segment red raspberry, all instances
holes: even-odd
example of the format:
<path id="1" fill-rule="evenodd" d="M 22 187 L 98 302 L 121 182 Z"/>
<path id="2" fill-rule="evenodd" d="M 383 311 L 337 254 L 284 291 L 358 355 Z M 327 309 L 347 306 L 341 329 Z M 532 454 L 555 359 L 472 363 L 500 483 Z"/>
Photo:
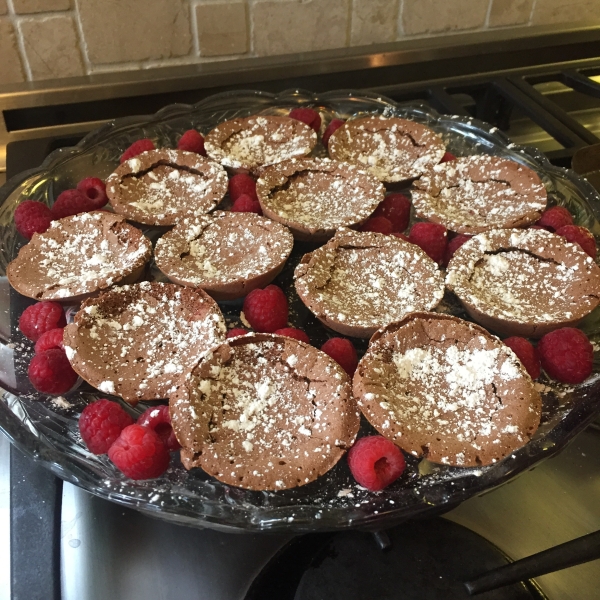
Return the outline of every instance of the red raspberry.
<path id="1" fill-rule="evenodd" d="M 287 326 L 288 314 L 288 304 L 287 299 L 283 291 L 277 285 L 270 285 L 263 289 L 255 289 L 248 294 L 244 300 L 243 307 L 244 316 L 255 331 L 270 333 Z"/>
<path id="2" fill-rule="evenodd" d="M 64 350 L 63 337 L 64 328 L 57 328 L 44 332 L 38 339 L 35 344 L 35 353 L 38 354 L 50 349 L 56 348 Z"/>
<path id="3" fill-rule="evenodd" d="M 392 232 L 391 235 L 401 239 L 408 242 L 412 243 L 407 235 L 404 234 L 399 232 Z"/>
<path id="4" fill-rule="evenodd" d="M 593 347 L 586 335 L 580 329 L 566 327 L 550 332 L 541 338 L 537 347 L 541 360 L 542 367 L 550 377 L 564 383 L 577 384 L 582 382 L 592 373 L 593 365 Z"/>
<path id="5" fill-rule="evenodd" d="M 171 424 L 169 409 L 168 405 L 161 405 L 153 408 L 149 408 L 137 419 L 137 424 L 154 430 L 169 451 L 173 451 L 177 450 L 181 447 L 176 437 Z"/>
<path id="6" fill-rule="evenodd" d="M 392 224 L 387 218 L 383 217 L 371 217 L 360 226 L 360 231 L 367 232 L 375 232 L 383 234 L 391 234 L 393 230 Z"/>
<path id="7" fill-rule="evenodd" d="M 318 133 L 321 125 L 321 119 L 320 114 L 316 111 L 312 109 L 308 108 L 295 108 L 290 111 L 289 116 L 294 119 L 298 120 L 306 124 L 311 127 L 314 131 Z"/>
<path id="8" fill-rule="evenodd" d="M 458 234 L 448 242 L 444 256 L 443 266 L 447 266 L 457 250 L 466 242 L 473 236 L 462 234 Z"/>
<path id="9" fill-rule="evenodd" d="M 353 476 L 360 485 L 372 491 L 380 491 L 389 485 L 402 475 L 406 466 L 405 460 L 400 449 L 391 441 L 381 436 L 368 436 L 359 439 L 349 451 L 347 458 L 349 466 Z"/>
<path id="10" fill-rule="evenodd" d="M 147 138 L 145 138 L 136 141 L 129 146 L 120 157 L 120 163 L 135 157 L 142 153 L 148 151 L 156 149 L 153 141 Z"/>
<path id="11" fill-rule="evenodd" d="M 52 215 L 55 220 L 85 212 L 96 210 L 97 207 L 95 201 L 91 200 L 81 191 L 77 189 L 70 189 L 62 192 L 55 201 L 51 208 Z"/>
<path id="12" fill-rule="evenodd" d="M 229 180 L 228 189 L 230 198 L 233 202 L 243 195 L 248 195 L 252 200 L 259 201 L 256 192 L 256 183 L 253 178 L 246 174 L 241 173 L 236 175 L 235 175 Z"/>
<path id="13" fill-rule="evenodd" d="M 352 378 L 358 364 L 358 358 L 356 350 L 351 341 L 347 339 L 338 337 L 334 337 L 326 341 L 321 348 L 321 350 L 328 355 L 340 365 L 347 373 Z"/>
<path id="14" fill-rule="evenodd" d="M 99 455 L 107 453 L 110 447 L 117 439 L 123 429 L 134 422 L 132 418 L 118 403 L 105 399 L 100 399 L 84 407 L 79 419 L 79 428 L 82 439 L 92 453 Z"/>
<path id="15" fill-rule="evenodd" d="M 503 343 L 513 350 L 533 380 L 537 379 L 540 375 L 541 370 L 539 354 L 537 350 L 527 339 L 518 336 L 514 336 L 505 339 Z"/>
<path id="16" fill-rule="evenodd" d="M 394 231 L 403 231 L 408 227 L 410 216 L 411 203 L 409 198 L 400 193 L 393 193 L 386 196 L 384 200 L 379 205 L 373 214 L 371 218 L 383 217 L 387 219 L 391 222 Z"/>
<path id="17" fill-rule="evenodd" d="M 278 329 L 273 333 L 280 335 L 288 337 L 310 344 L 310 340 L 307 334 L 302 330 L 296 328 L 290 327 L 286 327 L 284 328 Z"/>
<path id="18" fill-rule="evenodd" d="M 446 228 L 442 225 L 433 223 L 421 222 L 413 224 L 409 236 L 409 240 L 423 249 L 429 257 L 437 263 L 441 264 L 444 258 L 448 241 Z"/>
<path id="19" fill-rule="evenodd" d="M 204 138 L 196 129 L 189 129 L 180 138 L 176 147 L 180 150 L 196 153 L 206 157 L 206 153 L 204 145 Z"/>
<path id="20" fill-rule="evenodd" d="M 243 194 L 238 197 L 233 203 L 231 208 L 231 212 L 247 212 L 262 215 L 262 210 L 260 204 L 257 200 L 253 200 L 249 195 Z"/>
<path id="21" fill-rule="evenodd" d="M 99 178 L 88 177 L 80 181 L 77 185 L 77 190 L 81 191 L 94 205 L 94 210 L 98 210 L 104 206 L 105 206 L 108 201 L 105 183 Z"/>
<path id="22" fill-rule="evenodd" d="M 457 157 L 453 154 L 447 151 L 446 151 L 442 158 L 440 162 L 443 163 L 453 161 L 457 159 Z"/>
<path id="23" fill-rule="evenodd" d="M 29 365 L 28 372 L 28 377 L 35 388 L 40 392 L 55 395 L 63 394 L 69 391 L 75 384 L 78 377 L 76 372 L 72 368 L 64 351 L 59 349 L 51 349 L 38 354 L 34 355 Z"/>
<path id="24" fill-rule="evenodd" d="M 57 302 L 43 301 L 27 307 L 23 312 L 19 320 L 19 328 L 26 337 L 35 342 L 39 339 L 41 335 L 50 330 L 67 326 L 64 312 L 61 305 Z"/>
<path id="25" fill-rule="evenodd" d="M 595 239 L 592 233 L 586 228 L 574 225 L 566 225 L 557 230 L 556 234 L 560 235 L 566 238 L 568 242 L 578 244 L 587 254 L 593 258 L 595 258 L 597 253 L 597 248 Z"/>
<path id="26" fill-rule="evenodd" d="M 252 333 L 248 330 L 243 328 L 233 328 L 227 332 L 226 338 L 231 338 L 239 336 L 243 336 Z"/>
<path id="27" fill-rule="evenodd" d="M 559 206 L 555 206 L 544 211 L 536 224 L 537 225 L 547 228 L 551 231 L 555 231 L 566 225 L 573 225 L 573 219 L 571 213 L 566 208 Z"/>
<path id="28" fill-rule="evenodd" d="M 20 234 L 30 240 L 34 233 L 43 233 L 49 228 L 53 218 L 50 208 L 44 204 L 40 202 L 30 200 L 26 200 L 18 205 L 14 214 L 15 227 Z"/>
<path id="29" fill-rule="evenodd" d="M 127 477 L 136 480 L 156 478 L 163 474 L 169 466 L 170 455 L 164 444 L 156 432 L 149 428 L 133 424 L 124 428 L 117 439 L 108 450 L 108 455 L 111 460 Z"/>
<path id="30" fill-rule="evenodd" d="M 325 147 L 327 147 L 331 135 L 345 123 L 345 120 L 339 119 L 332 119 L 332 120 L 327 127 L 324 132 L 322 138 L 322 142 Z"/>

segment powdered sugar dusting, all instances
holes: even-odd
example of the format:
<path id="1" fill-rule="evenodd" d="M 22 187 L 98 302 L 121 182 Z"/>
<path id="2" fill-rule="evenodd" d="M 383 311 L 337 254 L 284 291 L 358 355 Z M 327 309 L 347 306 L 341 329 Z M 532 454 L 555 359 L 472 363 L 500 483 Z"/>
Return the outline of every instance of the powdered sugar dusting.
<path id="1" fill-rule="evenodd" d="M 87 301 L 76 315 L 74 324 L 69 325 L 65 331 L 65 344 L 77 351 L 71 358 L 75 369 L 87 380 L 104 392 L 119 395 L 128 400 L 165 398 L 176 389 L 179 379 L 200 353 L 224 338 L 226 329 L 222 316 L 214 301 L 201 292 L 166 284 L 143 282 L 137 285 L 118 288 L 95 299 Z"/>
<path id="2" fill-rule="evenodd" d="M 293 238 L 286 228 L 265 218 L 249 213 L 234 213 L 217 211 L 210 215 L 182 220 L 178 226 L 158 240 L 155 249 L 155 259 L 158 267 L 168 276 L 179 281 L 208 289 L 238 283 L 243 295 L 249 280 L 265 274 L 283 264 L 290 255 L 293 245 Z"/>
<path id="3" fill-rule="evenodd" d="M 375 233 L 340 230 L 328 244 L 308 255 L 297 268 L 295 275 L 297 291 L 304 303 L 319 317 L 353 327 L 376 329 L 390 322 L 401 319 L 410 312 L 435 308 L 443 296 L 443 278 L 435 263 L 416 246 L 393 237 Z"/>
<path id="4" fill-rule="evenodd" d="M 333 361 L 313 348 L 280 337 L 263 335 L 239 338 L 217 349 L 195 369 L 188 384 L 189 396 L 183 399 L 173 398 L 171 405 L 174 425 L 185 446 L 202 447 L 201 462 L 203 468 L 220 480 L 253 489 L 282 489 L 304 484 L 330 469 L 354 438 L 358 427 L 358 417 L 350 395 L 349 381 Z"/>
<path id="5" fill-rule="evenodd" d="M 484 404 L 489 393 L 487 387 L 497 378 L 507 381 L 513 380 L 522 376 L 515 364 L 508 361 L 505 353 L 498 348 L 489 349 L 460 349 L 454 346 L 442 349 L 436 347 L 422 348 L 412 348 L 403 353 L 395 352 L 392 359 L 397 369 L 399 379 L 418 381 L 429 386 L 435 377 L 440 377 L 447 392 L 437 397 L 425 396 L 426 404 L 430 404 L 431 411 L 422 406 L 421 415 L 439 412 L 455 411 L 461 408 L 474 409 Z M 424 419 L 420 426 L 427 428 L 429 419 Z M 464 424 L 463 428 L 468 432 L 468 425 Z M 408 407 L 409 413 L 412 407 Z M 400 419 L 404 416 L 399 414 Z"/>
<path id="6" fill-rule="evenodd" d="M 271 167 L 264 171 L 257 183 L 257 192 L 264 208 L 274 213 L 273 217 L 293 227 L 298 226 L 311 232 L 322 230 L 332 230 L 362 222 L 369 217 L 384 197 L 385 189 L 379 181 L 358 167 L 321 159 L 295 159 Z"/>
<path id="7" fill-rule="evenodd" d="M 500 227 L 516 227 L 535 222 L 546 207 L 547 195 L 544 186 L 534 171 L 513 161 L 485 155 L 463 157 L 436 165 L 416 182 L 412 198 L 417 214 L 423 218 L 444 224 L 450 230 L 465 233 L 476 233 Z"/>
<path id="8" fill-rule="evenodd" d="M 205 214 L 215 207 L 225 194 L 227 189 L 227 174 L 221 166 L 197 154 L 179 150 L 161 149 L 142 153 L 135 163 L 128 160 L 107 178 L 107 195 L 115 211 L 139 222 L 151 225 L 171 225 L 184 216 Z"/>
<path id="9" fill-rule="evenodd" d="M 558 236 L 543 230 L 499 230 L 477 235 L 461 247 L 449 265 L 446 283 L 459 297 L 488 315 L 521 323 L 545 323 L 560 322 L 583 317 L 597 305 L 600 294 L 600 270 L 582 251 Z"/>
<path id="10" fill-rule="evenodd" d="M 380 180 L 390 182 L 401 181 L 418 177 L 440 161 L 445 151 L 445 147 L 441 139 L 434 131 L 419 123 L 399 118 L 386 118 L 379 115 L 349 120 L 331 136 L 328 147 L 330 156 L 337 160 L 359 164 Z"/>
<path id="11" fill-rule="evenodd" d="M 246 118 L 240 118 L 221 123 L 205 137 L 205 147 L 208 155 L 228 167 L 253 169 L 258 166 L 277 163 L 290 158 L 309 154 L 316 143 L 316 134 L 311 128 L 297 120 L 286 117 L 264 116 L 254 116 Z"/>
<path id="12" fill-rule="evenodd" d="M 8 275 L 14 288 L 26 295 L 44 300 L 74 297 L 109 287 L 143 266 L 151 257 L 151 243 L 139 230 L 128 224 L 118 215 L 101 211 L 80 214 L 54 221 L 45 233 L 36 235 L 20 252 L 18 256 L 8 267 Z"/>
<path id="13" fill-rule="evenodd" d="M 359 367 L 354 389 L 361 407 L 371 422 L 382 434 L 398 443 L 405 451 L 420 455 L 425 453 L 431 461 L 462 466 L 488 464 L 527 442 L 539 424 L 542 401 L 531 380 L 512 351 L 483 329 L 454 317 L 423 314 L 409 316 L 404 322 L 391 326 L 372 342 Z"/>

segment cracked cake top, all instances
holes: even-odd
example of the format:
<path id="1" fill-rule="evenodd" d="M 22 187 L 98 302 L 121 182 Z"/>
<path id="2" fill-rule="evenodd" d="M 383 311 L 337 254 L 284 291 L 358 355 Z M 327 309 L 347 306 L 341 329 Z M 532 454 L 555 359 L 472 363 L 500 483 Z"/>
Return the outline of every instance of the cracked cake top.
<path id="1" fill-rule="evenodd" d="M 23 295 L 39 300 L 77 301 L 117 284 L 130 283 L 137 280 L 152 255 L 151 243 L 140 230 L 127 223 L 123 217 L 106 211 L 97 211 L 75 215 L 53 221 L 45 233 L 35 233 L 30 241 L 21 248 L 16 258 L 8 265 L 7 276 L 12 287 Z"/>
<path id="2" fill-rule="evenodd" d="M 358 232 L 348 229 L 341 229 L 327 244 L 304 256 L 295 271 L 295 286 L 300 299 L 325 325 L 344 335 L 359 337 L 369 337 L 379 328 L 389 323 L 400 319 L 410 312 L 433 309 L 442 299 L 444 291 L 443 277 L 436 264 L 416 245 L 395 237 L 372 232 Z"/>
<path id="3" fill-rule="evenodd" d="M 493 156 L 479 155 L 463 157 L 436 165 L 415 182 L 411 196 L 417 216 L 443 225 L 449 230 L 464 234 L 477 234 L 491 229 L 520 227 L 533 223 L 539 219 L 547 204 L 547 193 L 538 175 L 532 170 L 517 162 Z"/>
<path id="4" fill-rule="evenodd" d="M 388 118 L 381 116 L 369 116 L 349 120 L 332 134 L 328 143 L 329 156 L 335 160 L 357 164 L 383 182 L 395 182 L 406 181 L 419 177 L 441 160 L 445 152 L 445 145 L 440 136 L 427 126 L 410 120 L 399 118 Z"/>
<path id="5" fill-rule="evenodd" d="M 361 411 L 378 432 L 415 456 L 424 456 L 432 462 L 464 467 L 490 464 L 500 460 L 529 441 L 539 426 L 541 411 L 541 398 L 527 372 L 511 349 L 481 327 L 453 316 L 431 313 L 413 313 L 400 322 L 391 324 L 376 333 L 358 367 L 353 380 L 353 390 Z"/>
<path id="6" fill-rule="evenodd" d="M 106 180 L 106 192 L 110 203 L 115 211 L 129 219 L 142 224 L 158 226 L 171 226 L 182 218 L 206 214 L 216 207 L 227 191 L 228 181 L 227 173 L 220 165 L 193 152 L 168 149 L 158 149 L 144 152 L 122 163 Z"/>
<path id="7" fill-rule="evenodd" d="M 318 242 L 328 240 L 339 228 L 359 225 L 367 219 L 384 199 L 385 189 L 381 182 L 358 166 L 325 159 L 302 158 L 289 160 L 269 167 L 264 170 L 257 182 L 257 193 L 264 215 L 289 227 L 297 240 Z"/>
<path id="8" fill-rule="evenodd" d="M 202 356 L 185 378 L 177 392 L 169 400 L 173 428 L 182 447 L 181 456 L 185 468 L 199 466 L 222 482 L 247 489 L 262 490 L 281 490 L 304 485 L 330 470 L 353 443 L 357 435 L 360 421 L 347 374 L 333 359 L 310 345 L 288 337 L 265 334 L 251 334 L 228 340 Z"/>
<path id="9" fill-rule="evenodd" d="M 301 121 L 285 116 L 255 115 L 244 118 L 237 118 L 221 123 L 208 133 L 205 139 L 205 148 L 209 157 L 228 168 L 253 171 L 260 167 L 273 164 L 296 157 L 308 155 L 317 143 L 317 135 L 313 129 Z"/>
<path id="10" fill-rule="evenodd" d="M 64 331 L 64 345 L 67 356 L 74 370 L 90 384 L 105 393 L 114 394 L 133 404 L 141 400 L 165 399 L 176 390 L 180 379 L 201 353 L 224 339 L 226 331 L 224 319 L 216 302 L 201 289 L 194 290 L 168 283 L 142 282 L 136 285 L 117 287 L 83 303 L 74 320 Z"/>
<path id="11" fill-rule="evenodd" d="M 155 259 L 157 267 L 173 282 L 192 287 L 201 287 L 217 300 L 228 300 L 243 297 L 254 289 L 264 287 L 273 280 L 282 269 L 293 248 L 293 237 L 287 228 L 276 222 L 252 213 L 216 211 L 208 215 L 184 219 L 157 241 L 155 248 Z"/>
<path id="12" fill-rule="evenodd" d="M 567 242 L 564 237 L 539 229 L 500 229 L 477 235 L 461 246 L 449 263 L 446 278 L 446 286 L 456 294 L 472 318 L 482 325 L 505 336 L 521 336 L 538 338 L 559 327 L 574 326 L 600 303 L 600 268 L 578 245 Z"/>

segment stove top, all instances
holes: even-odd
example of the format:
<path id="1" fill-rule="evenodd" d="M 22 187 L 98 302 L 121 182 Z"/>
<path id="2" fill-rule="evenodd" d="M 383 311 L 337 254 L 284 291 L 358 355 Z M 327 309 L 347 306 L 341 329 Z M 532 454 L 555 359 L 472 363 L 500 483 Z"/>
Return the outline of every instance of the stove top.
<path id="1" fill-rule="evenodd" d="M 353 50 L 283 58 L 257 59 L 150 73 L 106 75 L 0 92 L 0 175 L 5 165 L 7 177 L 38 165 L 54 148 L 74 144 L 84 133 L 111 118 L 153 111 L 170 102 L 195 102 L 212 93 L 238 87 L 276 91 L 296 86 L 317 91 L 342 87 L 365 88 L 398 101 L 419 99 L 446 113 L 468 115 L 493 123 L 519 144 L 535 145 L 559 166 L 568 166 L 576 150 L 600 142 L 600 58 L 598 54 L 600 27 L 593 26 L 570 33 L 550 28 L 530 37 L 499 31 L 497 39 L 484 41 L 478 34 Z M 161 600 L 175 597 L 217 600 L 243 600 L 260 570 L 291 540 L 290 536 L 225 534 L 170 525 L 96 498 L 69 484 L 62 483 L 13 449 L 10 468 L 8 442 L 0 437 L 0 556 L 11 556 L 12 568 L 9 587 L 8 560 L 0 561 L 0 598 L 28 599 L 103 600 L 107 598 Z M 600 529 L 600 431 L 595 424 L 580 434 L 566 450 L 510 483 L 464 503 L 444 517 L 483 536 L 513 560 Z M 597 561 L 538 578 L 537 583 L 550 600 L 592 600 L 600 587 L 600 572 Z M 8 489 L 12 500 L 9 542 Z"/>

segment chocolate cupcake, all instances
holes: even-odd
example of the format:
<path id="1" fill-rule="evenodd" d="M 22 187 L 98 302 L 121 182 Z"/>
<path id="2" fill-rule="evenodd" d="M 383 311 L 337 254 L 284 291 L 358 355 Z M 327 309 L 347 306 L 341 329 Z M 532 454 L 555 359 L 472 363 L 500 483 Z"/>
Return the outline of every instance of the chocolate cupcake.
<path id="1" fill-rule="evenodd" d="M 199 355 L 225 338 L 226 329 L 224 320 L 215 301 L 203 291 L 162 283 L 143 282 L 135 285 L 115 288 L 83 303 L 73 322 L 66 327 L 64 333 L 65 351 L 73 368 L 82 378 L 102 392 L 119 396 L 132 403 L 142 400 L 164 399 L 176 391 L 181 377 L 195 362 Z"/>
<path id="2" fill-rule="evenodd" d="M 227 300 L 243 297 L 254 289 L 266 286 L 280 273 L 293 248 L 293 237 L 287 228 L 275 222 L 252 213 L 239 213 L 217 211 L 209 215 L 184 219 L 173 229 L 158 240 L 155 247 L 155 261 L 158 268 L 173 282 L 188 286 L 202 288 L 217 300 Z"/>
<path id="3" fill-rule="evenodd" d="M 332 134 L 328 143 L 329 156 L 335 160 L 357 164 L 369 172 L 383 182 L 397 182 L 408 181 L 421 176 L 441 160 L 445 152 L 445 146 L 440 136 L 428 127 L 416 122 L 400 118 L 388 118 L 381 116 L 369 116 L 349 120 Z"/>
<path id="4" fill-rule="evenodd" d="M 331 469 L 354 442 L 359 428 L 359 417 L 348 377 L 341 367 L 324 353 L 309 345 L 291 338 L 266 334 L 252 334 L 227 340 L 198 359 L 178 390 L 170 399 L 170 410 L 173 429 L 182 447 L 181 458 L 185 468 L 200 467 L 223 483 L 253 490 L 282 490 L 307 484 Z"/>
<path id="5" fill-rule="evenodd" d="M 321 242 L 331 238 L 337 229 L 359 225 L 369 217 L 384 198 L 385 188 L 376 178 L 356 166 L 323 159 L 293 159 L 266 168 L 262 173 L 257 183 L 257 193 L 264 215 L 289 227 L 296 239 L 302 241 Z"/>
<path id="6" fill-rule="evenodd" d="M 116 212 L 135 222 L 156 226 L 171 226 L 182 218 L 203 215 L 214 209 L 227 192 L 228 180 L 225 170 L 219 165 L 194 152 L 166 149 L 159 149 L 145 152 L 122 163 L 106 180 L 106 191 L 110 204 Z"/>
<path id="7" fill-rule="evenodd" d="M 464 467 L 488 465 L 502 459 L 527 443 L 538 428 L 541 414 L 541 398 L 527 372 L 511 349 L 481 327 L 452 316 L 432 313 L 415 313 L 396 323 L 391 324 L 375 334 L 354 375 L 353 390 L 361 411 L 378 432 L 398 445 L 407 453 L 424 457 L 433 462 Z"/>
<path id="8" fill-rule="evenodd" d="M 538 338 L 555 329 L 566 326 L 575 326 L 600 303 L 600 268 L 578 245 L 569 243 L 561 236 L 540 229 L 520 230 L 494 230 L 475 236 L 458 249 L 448 266 L 445 286 L 456 294 L 471 317 L 485 327 L 505 336 L 518 336 Z"/>
<path id="9" fill-rule="evenodd" d="M 205 148 L 208 156 L 226 167 L 237 170 L 254 171 L 259 167 L 278 163 L 291 158 L 305 156 L 311 152 L 317 141 L 317 136 L 312 128 L 298 120 L 283 116 L 254 115 L 250 117 L 233 119 L 220 124 L 207 134 L 205 141 Z"/>
<path id="10" fill-rule="evenodd" d="M 34 234 L 30 242 L 21 248 L 16 258 L 8 265 L 7 276 L 12 287 L 25 296 L 40 300 L 52 300 L 75 302 L 109 288 L 115 284 L 133 283 L 139 279 L 152 253 L 151 243 L 140 230 L 128 224 L 122 216 L 103 211 L 79 214 L 54 221 L 45 233 Z"/>
<path id="11" fill-rule="evenodd" d="M 514 161 L 487 155 L 463 157 L 437 165 L 415 182 L 412 199 L 417 215 L 422 218 L 443 225 L 451 231 L 466 234 L 476 234 L 493 229 L 522 227 L 538 220 L 547 205 L 547 196 L 545 188 L 537 174 L 529 168 Z"/>
<path id="12" fill-rule="evenodd" d="M 342 229 L 324 246 L 304 256 L 295 271 L 295 287 L 300 298 L 313 314 L 328 327 L 344 335 L 359 337 L 369 337 L 378 329 L 415 311 L 432 310 L 442 299 L 444 291 L 443 277 L 436 264 L 417 246 L 393 236 Z"/>

